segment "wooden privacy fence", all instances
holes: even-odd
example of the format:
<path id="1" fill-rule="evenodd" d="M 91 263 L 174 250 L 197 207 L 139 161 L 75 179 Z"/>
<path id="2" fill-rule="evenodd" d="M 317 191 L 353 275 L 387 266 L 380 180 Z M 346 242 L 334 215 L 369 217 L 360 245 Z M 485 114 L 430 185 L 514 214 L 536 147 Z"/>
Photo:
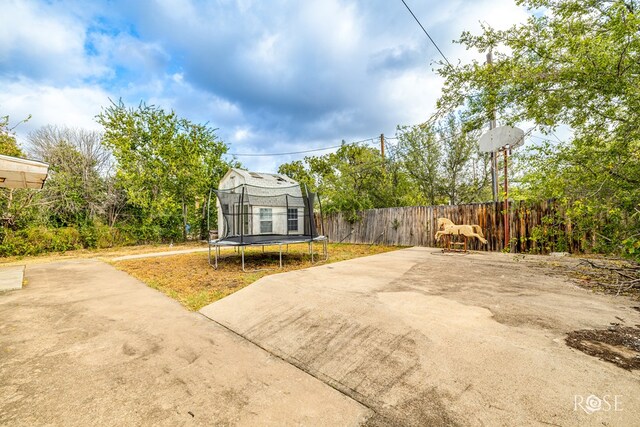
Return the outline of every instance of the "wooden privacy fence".
<path id="1" fill-rule="evenodd" d="M 341 213 L 334 213 L 323 216 L 324 234 L 328 236 L 330 242 L 336 242 L 363 244 L 379 244 L 405 246 L 437 246 L 435 235 L 437 228 L 437 219 L 441 217 L 448 218 L 457 224 L 479 224 L 488 242 L 486 246 L 471 238 L 469 249 L 477 250 L 498 251 L 504 250 L 504 202 L 486 203 L 459 205 L 419 206 L 373 209 L 360 212 L 358 221 L 352 223 L 347 220 L 347 216 Z M 511 202 L 508 216 L 510 225 L 511 252 L 545 252 L 549 247 L 549 240 L 562 233 L 571 233 L 571 225 L 569 221 L 562 221 L 561 230 L 557 230 L 558 226 L 550 225 L 549 219 L 558 217 L 558 206 L 553 200 L 534 203 L 522 202 Z M 541 240 L 545 240 L 545 244 L 541 244 Z"/>

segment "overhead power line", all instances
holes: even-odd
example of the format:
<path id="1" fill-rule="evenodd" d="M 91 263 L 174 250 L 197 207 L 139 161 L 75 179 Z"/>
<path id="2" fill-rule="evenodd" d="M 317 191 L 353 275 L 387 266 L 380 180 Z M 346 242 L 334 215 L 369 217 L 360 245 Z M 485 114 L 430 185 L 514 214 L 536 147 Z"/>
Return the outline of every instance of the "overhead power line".
<path id="1" fill-rule="evenodd" d="M 410 8 L 405 1 L 406 0 L 401 0 L 404 5 L 427 36 L 431 42 L 435 47 L 450 67 L 454 67 L 452 65 L 444 54 L 430 35 Z"/>
<path id="2" fill-rule="evenodd" d="M 351 142 L 337 145 L 314 149 L 298 151 L 291 152 L 273 153 L 226 153 L 224 154 L 239 157 L 270 157 L 290 155 L 301 154 L 323 151 L 342 147 L 344 145 L 353 145 L 360 144 L 366 142 L 377 142 L 377 137 Z"/>

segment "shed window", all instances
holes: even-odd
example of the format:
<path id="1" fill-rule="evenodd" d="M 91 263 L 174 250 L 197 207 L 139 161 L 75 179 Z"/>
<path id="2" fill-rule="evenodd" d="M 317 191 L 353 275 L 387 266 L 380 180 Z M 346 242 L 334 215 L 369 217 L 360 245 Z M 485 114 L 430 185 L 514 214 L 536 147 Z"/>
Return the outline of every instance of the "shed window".
<path id="1" fill-rule="evenodd" d="M 296 208 L 288 208 L 287 211 L 287 223 L 288 231 L 293 231 L 297 232 L 298 230 L 298 209 Z"/>
<path id="2" fill-rule="evenodd" d="M 272 208 L 260 208 L 259 212 L 260 224 L 260 233 L 273 233 Z"/>

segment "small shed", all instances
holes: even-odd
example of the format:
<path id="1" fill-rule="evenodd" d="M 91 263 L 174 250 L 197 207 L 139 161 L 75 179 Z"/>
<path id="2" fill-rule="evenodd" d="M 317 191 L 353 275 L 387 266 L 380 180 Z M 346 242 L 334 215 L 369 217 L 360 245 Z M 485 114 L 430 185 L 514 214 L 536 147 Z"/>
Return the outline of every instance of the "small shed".
<path id="1" fill-rule="evenodd" d="M 219 183 L 217 204 L 218 210 L 218 227 L 220 236 L 255 235 L 288 235 L 292 236 L 305 234 L 305 199 L 300 184 L 286 175 L 254 172 L 232 167 L 224 176 Z"/>
<path id="2" fill-rule="evenodd" d="M 4 155 L 0 155 L 0 187 L 11 188 L 25 188 L 42 189 L 48 174 L 48 164 L 36 161 L 13 157 Z"/>

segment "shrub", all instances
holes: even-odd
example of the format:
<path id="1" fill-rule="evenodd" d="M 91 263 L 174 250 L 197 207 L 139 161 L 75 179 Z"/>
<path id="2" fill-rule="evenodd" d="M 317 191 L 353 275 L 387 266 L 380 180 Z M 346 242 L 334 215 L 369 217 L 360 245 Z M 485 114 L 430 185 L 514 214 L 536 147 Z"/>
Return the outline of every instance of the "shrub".
<path id="1" fill-rule="evenodd" d="M 0 255 L 4 256 L 19 255 L 35 255 L 47 252 L 64 252 L 70 250 L 83 248 L 82 238 L 80 233 L 75 227 L 53 228 L 48 228 L 41 226 L 37 226 L 17 231 L 5 230 L 4 238 L 0 247 Z"/>

